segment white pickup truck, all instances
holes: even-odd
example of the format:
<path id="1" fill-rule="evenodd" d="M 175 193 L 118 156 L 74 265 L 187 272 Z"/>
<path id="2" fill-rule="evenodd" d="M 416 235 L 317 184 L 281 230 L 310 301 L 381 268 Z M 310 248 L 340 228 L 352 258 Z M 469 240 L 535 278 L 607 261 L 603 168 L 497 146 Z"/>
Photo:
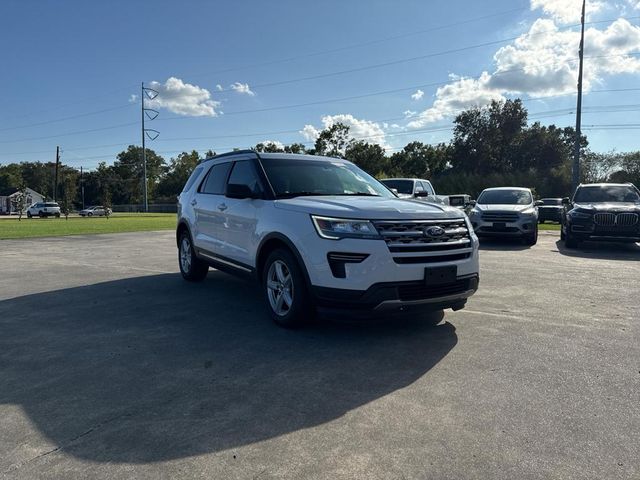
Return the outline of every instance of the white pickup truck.
<path id="1" fill-rule="evenodd" d="M 429 180 L 413 178 L 389 178 L 387 179 L 382 179 L 381 182 L 396 193 L 399 197 L 405 199 L 414 198 L 428 202 L 444 205 L 449 205 L 449 196 L 437 195 L 430 181 Z"/>

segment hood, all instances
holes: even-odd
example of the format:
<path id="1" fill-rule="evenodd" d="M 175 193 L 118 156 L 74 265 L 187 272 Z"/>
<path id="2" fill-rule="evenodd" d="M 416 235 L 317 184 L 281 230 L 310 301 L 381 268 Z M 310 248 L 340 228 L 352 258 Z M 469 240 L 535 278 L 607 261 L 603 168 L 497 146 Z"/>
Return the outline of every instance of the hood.
<path id="1" fill-rule="evenodd" d="M 633 212 L 640 213 L 640 203 L 628 202 L 608 202 L 604 203 L 575 203 L 572 207 L 583 210 L 594 212 L 610 212 L 614 213 L 625 212 Z"/>
<path id="2" fill-rule="evenodd" d="M 453 218 L 462 218 L 461 210 L 446 206 L 397 198 L 371 197 L 325 196 L 306 196 L 289 199 L 281 199 L 274 202 L 274 207 L 283 209 L 331 217 L 378 220 L 430 219 Z"/>
<path id="3" fill-rule="evenodd" d="M 534 206 L 531 204 L 526 205 L 498 204 L 477 204 L 474 208 L 482 212 L 492 211 L 501 212 L 519 212 L 530 209 Z"/>

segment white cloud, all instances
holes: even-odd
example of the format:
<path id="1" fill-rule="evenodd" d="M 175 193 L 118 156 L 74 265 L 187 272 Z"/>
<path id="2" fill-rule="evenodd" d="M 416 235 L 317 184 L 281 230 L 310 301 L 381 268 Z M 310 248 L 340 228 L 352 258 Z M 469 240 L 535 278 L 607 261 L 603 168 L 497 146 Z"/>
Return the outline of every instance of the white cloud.
<path id="1" fill-rule="evenodd" d="M 559 22 L 564 24 L 575 23 L 579 23 L 581 16 L 582 0 L 531 0 L 531 10 L 541 9 L 547 15 Z M 605 2 L 597 0 L 588 0 L 586 6 L 586 13 L 587 17 L 600 11 L 605 7 Z"/>
<path id="2" fill-rule="evenodd" d="M 147 105 L 152 108 L 164 108 L 176 114 L 188 116 L 216 116 L 221 113 L 218 109 L 220 103 L 212 99 L 209 90 L 191 84 L 185 83 L 180 79 L 171 76 L 164 84 L 155 81 L 150 83 L 149 87 L 158 91 L 159 93 L 155 99 L 146 101 Z"/>
<path id="3" fill-rule="evenodd" d="M 131 94 L 128 101 L 130 102 L 128 103 L 136 103 L 138 100 L 139 96 L 135 94 Z"/>
<path id="4" fill-rule="evenodd" d="M 224 89 L 222 85 L 217 83 L 215 87 L 217 91 L 223 91 Z"/>
<path id="5" fill-rule="evenodd" d="M 403 113 L 404 116 L 407 117 L 411 117 L 415 116 L 418 112 L 410 110 L 405 110 Z"/>
<path id="6" fill-rule="evenodd" d="M 453 82 L 440 88 L 436 91 L 436 99 L 431 107 L 422 112 L 412 119 L 413 120 L 406 125 L 410 128 L 419 128 L 442 119 L 453 115 L 462 110 L 473 107 L 485 105 L 493 100 L 501 100 L 505 98 L 496 90 L 490 87 L 489 83 L 491 76 L 485 71 L 479 79 L 455 77 Z"/>
<path id="7" fill-rule="evenodd" d="M 466 108 L 488 104 L 492 100 L 501 100 L 506 95 L 527 95 L 535 97 L 573 93 L 576 89 L 578 70 L 577 54 L 579 46 L 579 32 L 574 30 L 560 30 L 553 19 L 537 19 L 529 30 L 513 42 L 499 49 L 494 56 L 495 67 L 493 73 L 485 72 L 478 78 L 463 78 L 452 75 L 452 82 L 438 89 L 432 106 L 414 117 L 405 112 L 405 116 L 412 118 L 407 127 L 417 128 L 451 116 Z M 611 75 L 640 73 L 640 59 L 632 54 L 640 51 L 640 27 L 632 25 L 626 19 L 620 18 L 602 30 L 591 26 L 585 30 L 585 63 L 583 87 L 586 94 L 594 85 L 603 83 L 606 77 Z"/>
<path id="8" fill-rule="evenodd" d="M 276 140 L 264 140 L 261 142 L 257 142 L 260 143 L 261 143 L 266 146 L 268 145 L 272 145 L 279 149 L 284 149 L 285 145 L 281 142 Z"/>
<path id="9" fill-rule="evenodd" d="M 416 92 L 411 95 L 411 98 L 416 101 L 422 99 L 424 95 L 424 91 L 423 91 L 419 89 Z"/>
<path id="10" fill-rule="evenodd" d="M 320 130 L 316 128 L 312 125 L 306 124 L 300 132 L 305 139 L 310 142 L 314 142 L 318 137 L 320 132 Z"/>
<path id="11" fill-rule="evenodd" d="M 230 86 L 231 89 L 240 94 L 246 94 L 250 96 L 255 96 L 255 92 L 252 91 L 247 83 L 244 83 L 236 82 L 231 85 Z"/>
<path id="12" fill-rule="evenodd" d="M 385 139 L 385 132 L 382 126 L 378 123 L 362 119 L 358 119 L 350 114 L 339 114 L 337 115 L 328 115 L 320 118 L 324 128 L 328 128 L 337 123 L 341 123 L 349 127 L 349 132 L 352 138 L 356 140 L 361 139 L 370 143 L 378 144 L 384 148 L 389 148 Z M 318 129 L 312 125 L 307 125 L 299 132 L 309 141 L 315 141 L 322 129 Z"/>

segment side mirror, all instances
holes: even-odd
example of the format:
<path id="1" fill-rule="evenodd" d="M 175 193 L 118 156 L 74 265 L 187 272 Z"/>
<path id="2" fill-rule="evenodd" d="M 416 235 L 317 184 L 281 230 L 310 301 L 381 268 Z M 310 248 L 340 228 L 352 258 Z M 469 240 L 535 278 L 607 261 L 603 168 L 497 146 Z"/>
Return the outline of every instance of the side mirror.
<path id="1" fill-rule="evenodd" d="M 465 207 L 475 207 L 477 203 L 475 200 L 469 200 L 465 205 Z"/>
<path id="2" fill-rule="evenodd" d="M 534 206 L 538 207 L 544 205 L 544 202 L 540 200 L 538 200 L 534 202 Z"/>
<path id="3" fill-rule="evenodd" d="M 397 189 L 395 188 L 390 188 L 391 192 L 395 194 L 397 196 L 399 193 Z"/>
<path id="4" fill-rule="evenodd" d="M 568 197 L 564 197 L 562 200 L 562 204 L 565 205 L 570 205 L 570 199 Z"/>
<path id="5" fill-rule="evenodd" d="M 244 184 L 228 184 L 227 186 L 226 197 L 230 198 L 239 199 L 255 198 L 256 196 L 252 189 L 248 185 Z"/>

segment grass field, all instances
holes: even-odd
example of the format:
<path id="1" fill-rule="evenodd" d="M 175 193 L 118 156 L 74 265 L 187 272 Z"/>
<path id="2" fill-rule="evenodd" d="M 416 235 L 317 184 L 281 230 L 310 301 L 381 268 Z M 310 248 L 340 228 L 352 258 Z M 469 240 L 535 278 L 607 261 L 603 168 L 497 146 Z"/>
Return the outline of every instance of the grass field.
<path id="1" fill-rule="evenodd" d="M 93 234 L 164 230 L 170 230 L 176 228 L 176 214 L 136 214 L 116 213 L 109 218 L 99 217 L 92 218 L 70 217 L 66 221 L 64 217 L 58 218 L 37 218 L 29 219 L 24 217 L 19 222 L 17 217 L 5 218 L 0 219 L 0 239 L 8 239 Z"/>

